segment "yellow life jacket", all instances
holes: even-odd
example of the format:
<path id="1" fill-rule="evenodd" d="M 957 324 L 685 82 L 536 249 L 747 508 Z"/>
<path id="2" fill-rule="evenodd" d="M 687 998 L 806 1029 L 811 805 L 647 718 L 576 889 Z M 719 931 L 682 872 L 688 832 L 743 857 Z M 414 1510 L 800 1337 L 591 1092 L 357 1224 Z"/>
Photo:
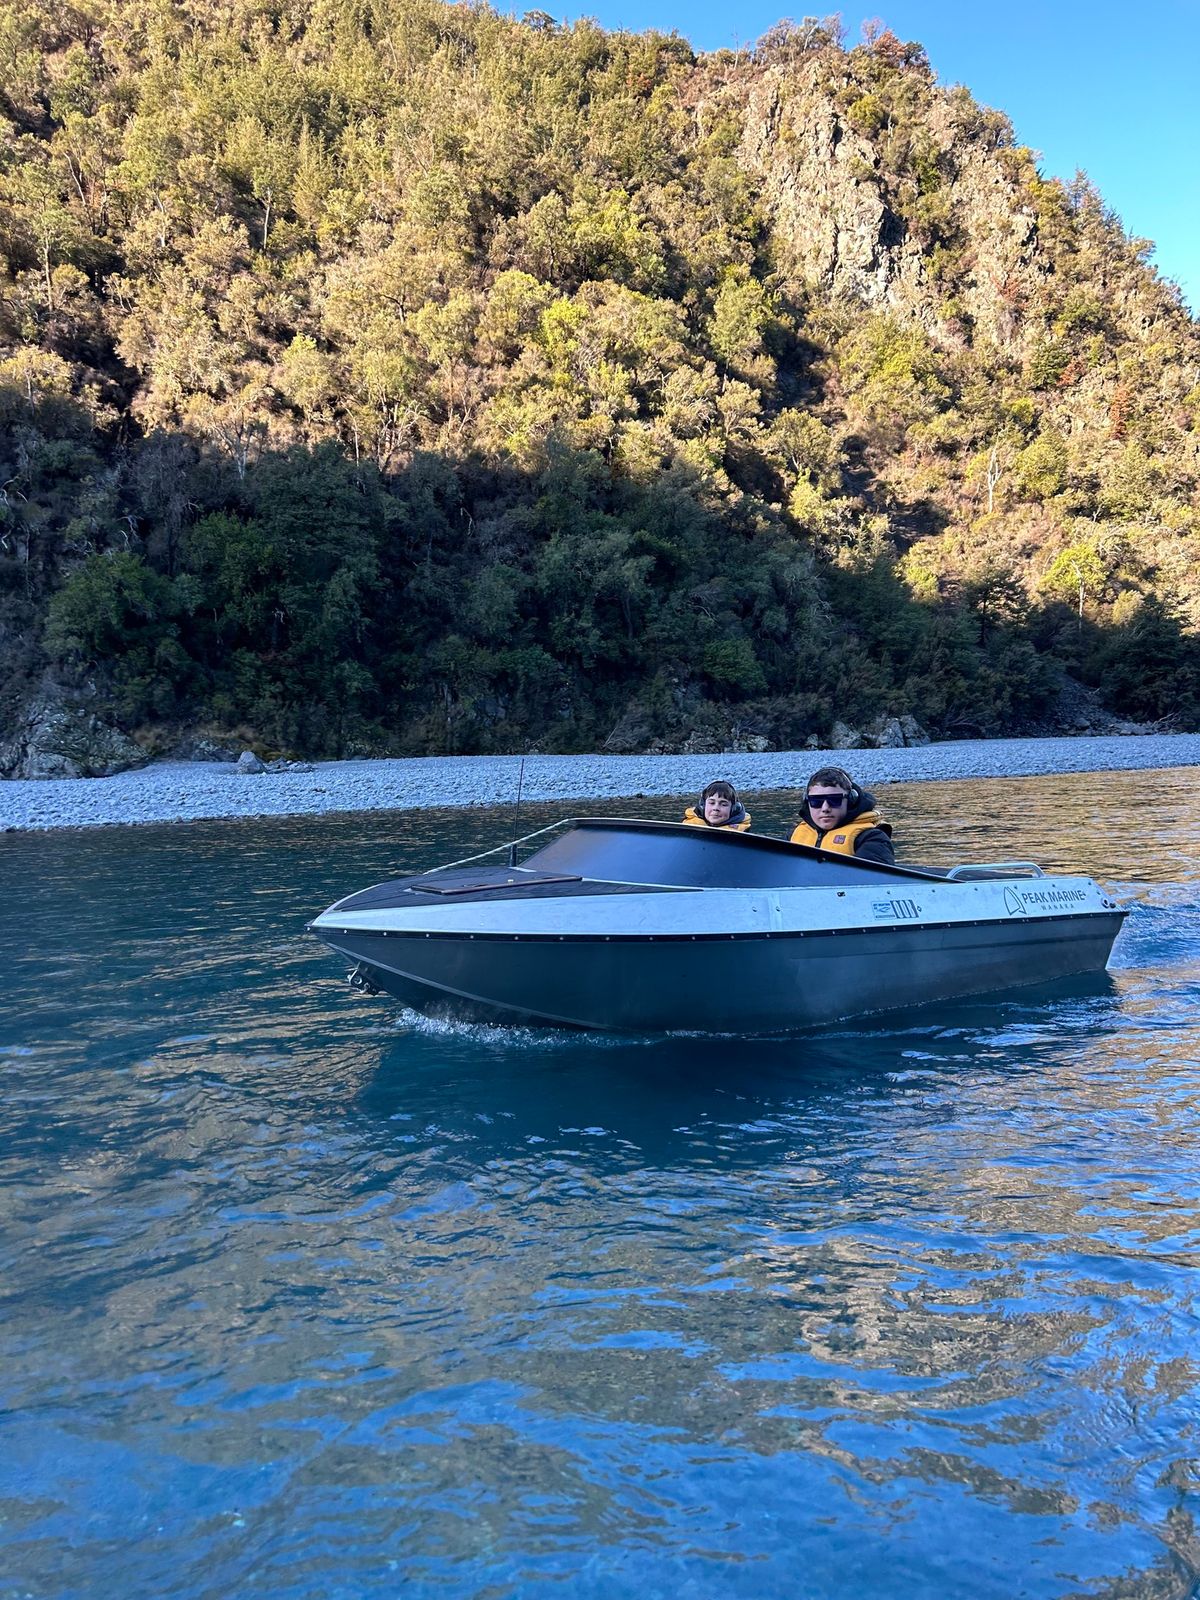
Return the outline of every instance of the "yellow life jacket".
<path id="1" fill-rule="evenodd" d="M 851 856 L 855 854 L 855 843 L 861 834 L 882 824 L 882 816 L 878 811 L 870 810 L 843 824 L 832 827 L 822 835 L 806 820 L 801 820 L 790 837 L 791 842 Z"/>
<path id="2" fill-rule="evenodd" d="M 716 829 L 716 831 L 728 830 L 737 831 L 748 831 L 751 826 L 751 817 L 749 813 L 744 813 L 738 820 L 719 825 L 714 825 L 707 822 L 694 806 L 689 806 L 682 819 L 685 824 Z"/>

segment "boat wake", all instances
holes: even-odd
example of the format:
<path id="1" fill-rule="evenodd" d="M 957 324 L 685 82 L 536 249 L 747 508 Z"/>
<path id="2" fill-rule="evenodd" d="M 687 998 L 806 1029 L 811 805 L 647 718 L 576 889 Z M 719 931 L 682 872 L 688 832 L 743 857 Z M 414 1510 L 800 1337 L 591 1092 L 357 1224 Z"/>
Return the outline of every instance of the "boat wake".
<path id="1" fill-rule="evenodd" d="M 1114 949 L 1111 965 L 1113 971 L 1128 975 L 1161 968 L 1169 968 L 1167 982 L 1178 982 L 1193 974 L 1200 957 L 1200 886 L 1193 882 L 1122 886 L 1122 898 L 1130 913 Z"/>
<path id="2" fill-rule="evenodd" d="M 526 1026 L 488 1023 L 425 1015 L 409 1008 L 401 1008 L 394 1020 L 391 1031 L 437 1039 L 451 1039 L 508 1051 L 518 1050 L 563 1051 L 577 1049 L 582 1043 L 592 1048 L 623 1049 L 632 1045 L 652 1043 L 662 1035 L 636 1035 L 553 1027 L 537 1028 Z"/>

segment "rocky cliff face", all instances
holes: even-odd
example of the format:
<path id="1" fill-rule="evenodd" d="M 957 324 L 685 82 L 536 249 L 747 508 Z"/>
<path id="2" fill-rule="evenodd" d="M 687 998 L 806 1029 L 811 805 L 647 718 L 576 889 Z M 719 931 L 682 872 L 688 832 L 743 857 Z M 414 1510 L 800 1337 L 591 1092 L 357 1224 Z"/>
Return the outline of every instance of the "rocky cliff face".
<path id="1" fill-rule="evenodd" d="M 889 74 L 890 82 L 870 87 L 854 54 L 819 50 L 801 60 L 714 85 L 714 103 L 738 102 L 745 129 L 737 159 L 752 178 L 775 242 L 779 265 L 801 285 L 849 305 L 911 314 L 930 332 L 951 340 L 963 324 L 998 346 L 1026 347 L 1040 332 L 1029 312 L 1045 300 L 1048 285 L 1061 268 L 1032 195 L 1045 186 L 1037 175 L 1033 153 L 1014 145 L 1007 119 L 977 107 L 963 91 L 938 89 L 927 70 L 910 64 Z M 1144 332 L 1176 309 L 1174 292 L 1131 270 L 1131 261 L 1095 287 L 1114 301 L 1131 331 Z"/>
<path id="2" fill-rule="evenodd" d="M 1094 559 L 1093 614 L 1126 623 L 1146 595 L 1165 594 L 1193 629 L 1200 628 L 1200 519 L 1194 493 L 1200 477 L 1200 326 L 1187 316 L 1177 290 L 1147 266 L 1145 242 L 1131 240 L 1084 177 L 1067 186 L 1044 176 L 1003 115 L 978 106 L 964 89 L 938 87 L 920 49 L 887 36 L 847 52 L 826 41 L 746 63 L 714 58 L 698 64 L 695 113 L 701 136 L 722 124 L 739 128 L 736 156 L 763 219 L 760 246 L 778 300 L 811 335 L 813 384 L 800 392 L 828 429 L 844 473 L 840 485 L 810 469 L 824 506 L 802 482 L 790 509 L 827 531 L 884 511 L 887 532 L 903 552 L 920 545 L 905 575 L 927 598 L 969 596 L 1003 570 L 1032 603 L 1066 589 L 1052 569 L 1064 550 Z"/>
<path id="3" fill-rule="evenodd" d="M 749 91 L 739 160 L 753 176 L 779 247 L 780 264 L 802 284 L 834 298 L 873 307 L 914 306 L 929 300 L 927 276 L 921 251 L 906 243 L 904 224 L 888 204 L 876 173 L 877 159 L 872 141 L 854 130 L 827 91 L 826 73 L 818 62 L 796 73 L 775 69 L 764 73 Z"/>
<path id="4" fill-rule="evenodd" d="M 131 738 L 100 720 L 85 702 L 48 682 L 24 707 L 10 738 L 0 744 L 0 779 L 48 779 L 109 776 L 145 762 L 148 756 Z"/>

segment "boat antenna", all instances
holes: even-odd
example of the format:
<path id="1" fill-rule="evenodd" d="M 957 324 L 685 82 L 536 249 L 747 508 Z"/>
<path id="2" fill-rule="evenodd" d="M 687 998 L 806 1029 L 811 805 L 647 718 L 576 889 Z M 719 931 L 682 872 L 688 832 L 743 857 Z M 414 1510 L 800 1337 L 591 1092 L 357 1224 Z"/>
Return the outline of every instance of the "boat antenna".
<path id="1" fill-rule="evenodd" d="M 514 819 L 514 831 L 517 830 L 520 814 L 525 760 L 526 756 L 522 755 L 519 768 L 518 786 L 515 804 Z M 509 847 L 508 863 L 509 867 L 515 867 L 516 863 L 517 840 L 514 838 Z"/>

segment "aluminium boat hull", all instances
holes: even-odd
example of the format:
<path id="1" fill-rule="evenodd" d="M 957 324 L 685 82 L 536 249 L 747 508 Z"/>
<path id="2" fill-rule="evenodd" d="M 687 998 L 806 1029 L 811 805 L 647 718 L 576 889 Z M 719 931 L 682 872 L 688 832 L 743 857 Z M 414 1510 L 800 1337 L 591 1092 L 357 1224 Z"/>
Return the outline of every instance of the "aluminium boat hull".
<path id="1" fill-rule="evenodd" d="M 1046 918 L 1022 924 L 871 929 L 860 932 L 785 932 L 735 936 L 662 936 L 643 938 L 345 932 L 327 939 L 349 959 L 365 964 L 372 984 L 418 1012 L 459 1020 L 626 1031 L 769 1032 L 809 1028 L 852 1017 L 1036 984 L 1103 970 L 1120 924 L 1120 912 L 1079 919 Z"/>
<path id="2" fill-rule="evenodd" d="M 438 871 L 350 895 L 316 919 L 311 929 L 356 965 L 360 981 L 428 1014 L 465 1020 L 628 1031 L 769 1032 L 816 1027 L 843 1019 L 1037 984 L 1103 970 L 1125 914 L 1089 878 L 1022 875 L 1014 868 L 971 868 L 968 879 L 924 869 L 880 866 L 751 835 L 703 833 L 677 825 L 584 819 L 519 867 Z"/>

